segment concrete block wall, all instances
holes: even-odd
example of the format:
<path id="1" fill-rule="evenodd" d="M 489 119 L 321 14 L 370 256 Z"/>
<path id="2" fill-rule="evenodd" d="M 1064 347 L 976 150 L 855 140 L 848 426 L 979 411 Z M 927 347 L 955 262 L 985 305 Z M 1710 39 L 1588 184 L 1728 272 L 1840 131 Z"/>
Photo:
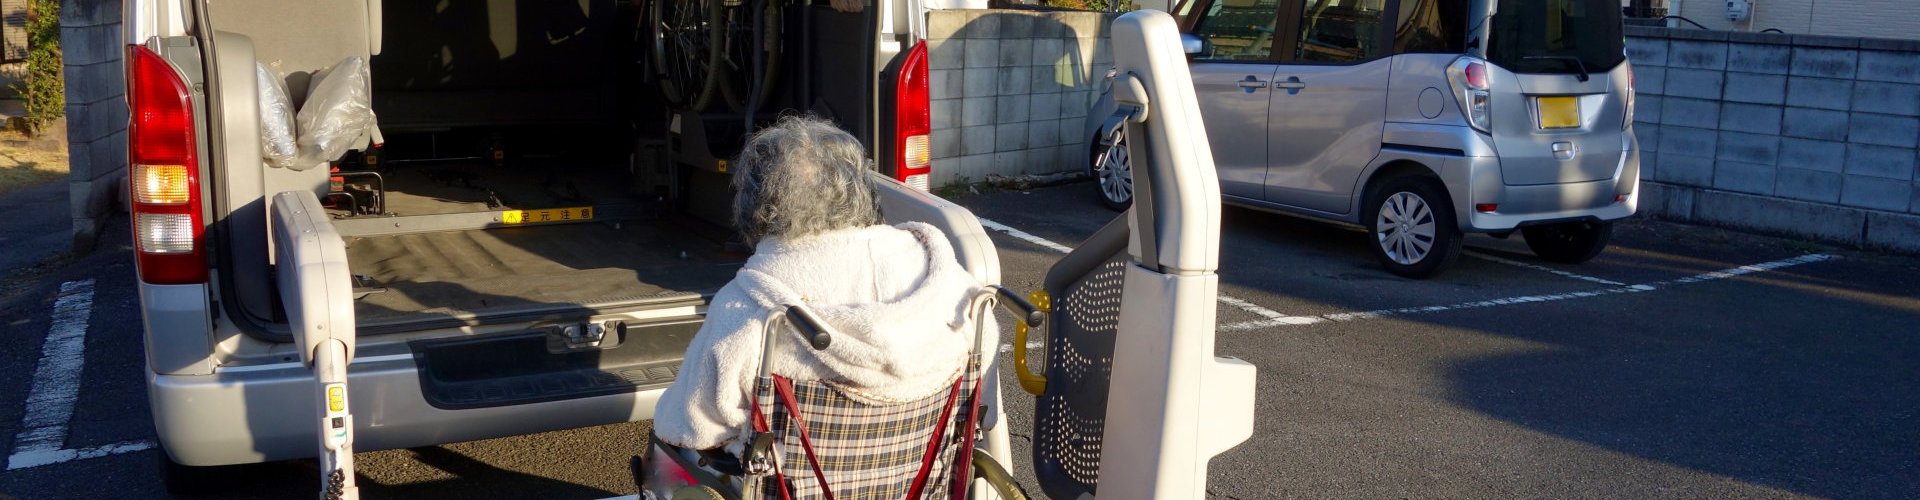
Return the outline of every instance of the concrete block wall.
<path id="1" fill-rule="evenodd" d="M 1643 214 L 1769 231 L 1868 246 L 1920 251 L 1920 114 L 1920 42 L 1914 41 L 1636 27 L 1627 27 L 1628 52 L 1636 72 L 1637 102 L 1635 130 L 1643 150 Z"/>
<path id="2" fill-rule="evenodd" d="M 123 43 L 121 39 L 121 2 L 114 0 L 63 0 L 60 18 L 69 148 L 70 211 L 73 219 L 73 250 L 78 253 L 90 251 L 107 219 L 118 210 L 124 209 L 127 168 L 127 128 L 129 117 L 124 96 Z"/>
<path id="3" fill-rule="evenodd" d="M 1084 120 L 1112 59 L 1107 29 L 1113 16 L 1096 12 L 1049 12 L 982 10 L 937 10 L 929 12 L 930 97 L 932 101 L 932 186 L 942 186 L 962 181 L 979 182 L 989 174 L 1010 175 L 1050 173 L 1085 168 Z"/>

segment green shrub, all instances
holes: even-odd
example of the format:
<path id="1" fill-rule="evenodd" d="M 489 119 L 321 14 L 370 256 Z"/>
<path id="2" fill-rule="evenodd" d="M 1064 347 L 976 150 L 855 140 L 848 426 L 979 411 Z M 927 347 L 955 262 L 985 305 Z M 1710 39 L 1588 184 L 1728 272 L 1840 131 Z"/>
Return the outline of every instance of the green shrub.
<path id="1" fill-rule="evenodd" d="M 38 133 L 44 125 L 64 115 L 64 86 L 59 31 L 60 0 L 30 0 L 27 26 L 29 41 L 27 63 L 28 67 L 26 83 L 13 89 L 26 100 L 25 128 L 27 133 Z"/>
<path id="2" fill-rule="evenodd" d="M 1103 12 L 1113 10 L 1124 12 L 1131 11 L 1133 6 L 1130 0 L 1040 0 L 1042 5 L 1077 10 L 1099 11 Z"/>

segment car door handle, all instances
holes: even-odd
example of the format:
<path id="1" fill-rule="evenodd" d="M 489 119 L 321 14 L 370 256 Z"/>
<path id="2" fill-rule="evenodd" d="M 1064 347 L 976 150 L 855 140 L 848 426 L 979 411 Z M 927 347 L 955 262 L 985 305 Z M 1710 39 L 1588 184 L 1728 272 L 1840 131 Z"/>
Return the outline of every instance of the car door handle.
<path id="1" fill-rule="evenodd" d="M 1297 76 L 1290 76 L 1284 81 L 1278 81 L 1274 82 L 1273 87 L 1277 89 L 1285 89 L 1289 96 L 1298 94 L 1300 90 L 1306 87 L 1305 83 L 1300 80 Z"/>
<path id="2" fill-rule="evenodd" d="M 1258 79 L 1256 76 L 1248 75 L 1238 82 L 1238 86 L 1247 94 L 1251 94 L 1260 89 L 1265 89 L 1268 82 Z"/>

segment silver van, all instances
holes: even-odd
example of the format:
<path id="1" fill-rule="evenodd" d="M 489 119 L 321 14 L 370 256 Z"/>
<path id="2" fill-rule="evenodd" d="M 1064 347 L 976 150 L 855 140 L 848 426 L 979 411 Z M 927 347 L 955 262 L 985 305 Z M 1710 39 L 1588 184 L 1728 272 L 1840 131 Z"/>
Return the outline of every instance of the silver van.
<path id="1" fill-rule="evenodd" d="M 1458 257 L 1464 232 L 1486 233 L 1503 238 L 1518 230 L 1540 258 L 1565 263 L 1586 262 L 1606 248 L 1614 221 L 1635 213 L 1640 152 L 1632 130 L 1634 99 L 1632 70 L 1624 54 L 1621 14 L 1616 1 L 1598 0 L 1191 0 L 1179 8 L 1191 72 L 1217 165 L 1224 202 L 1235 205 L 1362 226 L 1373 235 L 1371 251 L 1389 272 L 1413 278 L 1432 277 Z M 1098 180 L 1099 198 L 1116 210 L 1131 204 L 1131 172 L 1126 151 L 1095 135 L 1113 108 L 1110 90 L 1088 117 L 1089 170 Z"/>
<path id="2" fill-rule="evenodd" d="M 852 13 L 809 2 L 768 2 L 781 30 L 762 32 L 779 52 L 726 57 L 786 68 L 757 80 L 758 94 L 723 89 L 729 105 L 692 106 L 660 87 L 690 88 L 651 52 L 712 42 L 709 12 L 733 12 L 716 0 L 510 0 L 489 2 L 418 0 L 127 0 L 124 5 L 133 222 L 151 407 L 168 489 L 186 492 L 220 484 L 221 465 L 315 457 L 318 416 L 314 373 L 303 364 L 289 319 L 295 310 L 351 311 L 358 349 L 348 371 L 359 451 L 422 446 L 648 419 L 660 392 L 671 383 L 710 299 L 751 252 L 724 223 L 730 198 L 726 163 L 750 125 L 799 109 L 829 118 L 863 140 L 878 168 L 880 202 L 890 221 L 923 220 L 946 231 L 962 263 L 983 282 L 999 281 L 993 245 L 970 212 L 924 192 L 929 132 L 925 28 L 918 0 L 884 0 Z M 283 78 L 296 106 L 309 96 L 308 80 L 351 57 L 365 62 L 374 126 L 341 157 L 292 168 L 263 162 L 261 84 Z M 321 220 L 342 237 L 352 290 L 324 303 L 283 293 L 275 270 L 308 264 L 276 242 L 277 195 L 305 191 L 327 206 Z M 690 27 L 664 36 L 655 26 Z"/>

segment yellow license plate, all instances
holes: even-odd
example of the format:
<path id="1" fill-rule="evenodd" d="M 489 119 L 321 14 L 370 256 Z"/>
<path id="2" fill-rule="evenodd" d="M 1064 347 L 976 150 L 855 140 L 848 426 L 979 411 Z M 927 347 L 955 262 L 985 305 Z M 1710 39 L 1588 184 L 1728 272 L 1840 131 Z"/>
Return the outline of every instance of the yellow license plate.
<path id="1" fill-rule="evenodd" d="M 593 207 L 571 207 L 567 208 L 524 210 L 514 210 L 502 212 L 501 219 L 502 223 L 511 225 L 516 224 L 591 220 L 593 216 Z"/>
<path id="2" fill-rule="evenodd" d="M 1580 115 L 1577 97 L 1569 96 L 1556 96 L 1554 97 L 1538 97 L 1537 103 L 1540 126 L 1544 129 L 1565 128 L 1574 128 L 1580 126 Z"/>

